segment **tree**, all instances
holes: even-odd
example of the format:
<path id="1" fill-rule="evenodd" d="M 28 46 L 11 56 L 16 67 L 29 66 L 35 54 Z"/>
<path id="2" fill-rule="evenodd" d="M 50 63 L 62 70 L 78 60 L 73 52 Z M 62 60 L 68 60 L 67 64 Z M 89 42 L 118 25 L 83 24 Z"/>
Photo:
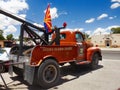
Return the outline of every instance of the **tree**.
<path id="1" fill-rule="evenodd" d="M 0 40 L 5 40 L 4 36 L 0 34 Z"/>
<path id="2" fill-rule="evenodd" d="M 0 30 L 0 40 L 5 40 L 4 36 L 3 35 L 3 30 Z"/>
<path id="3" fill-rule="evenodd" d="M 120 27 L 116 27 L 118 28 L 112 28 L 111 30 L 112 34 L 120 34 Z"/>
<path id="4" fill-rule="evenodd" d="M 8 34 L 6 38 L 8 39 L 6 40 L 13 40 L 13 36 L 14 35 L 10 34 L 9 35 Z"/>
<path id="5" fill-rule="evenodd" d="M 0 35 L 3 35 L 3 30 L 0 30 Z"/>
<path id="6" fill-rule="evenodd" d="M 89 37 L 90 35 L 86 33 L 83 33 L 83 34 L 85 38 L 85 39 L 89 39 Z"/>

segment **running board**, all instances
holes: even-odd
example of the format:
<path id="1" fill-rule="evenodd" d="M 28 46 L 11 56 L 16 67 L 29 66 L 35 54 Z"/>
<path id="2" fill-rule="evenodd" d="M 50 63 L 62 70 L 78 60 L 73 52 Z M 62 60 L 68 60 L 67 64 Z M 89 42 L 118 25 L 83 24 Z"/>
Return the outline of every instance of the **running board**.
<path id="1" fill-rule="evenodd" d="M 91 62 L 89 61 L 84 60 L 80 61 L 76 61 L 76 64 L 80 65 L 83 64 L 89 64 Z"/>

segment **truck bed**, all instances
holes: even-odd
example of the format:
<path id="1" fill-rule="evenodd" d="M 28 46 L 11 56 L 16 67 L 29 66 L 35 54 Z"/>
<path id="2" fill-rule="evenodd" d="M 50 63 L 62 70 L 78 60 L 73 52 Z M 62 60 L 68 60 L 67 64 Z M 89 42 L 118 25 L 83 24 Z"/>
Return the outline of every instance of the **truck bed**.
<path id="1" fill-rule="evenodd" d="M 75 60 L 76 60 L 76 59 L 78 52 L 77 46 L 73 45 L 65 46 L 67 45 L 63 46 L 36 46 L 33 50 L 31 56 L 31 65 L 40 65 L 38 64 L 42 61 L 40 60 L 43 60 L 48 57 L 54 58 L 55 59 L 60 63 L 68 62 L 69 60 L 69 62 Z"/>

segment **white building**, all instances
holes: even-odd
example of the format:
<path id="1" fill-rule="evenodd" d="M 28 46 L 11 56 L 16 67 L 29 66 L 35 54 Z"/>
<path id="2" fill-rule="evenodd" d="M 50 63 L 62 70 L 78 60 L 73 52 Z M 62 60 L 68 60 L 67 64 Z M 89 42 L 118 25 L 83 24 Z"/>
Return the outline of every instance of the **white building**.
<path id="1" fill-rule="evenodd" d="M 102 35 L 94 35 L 91 37 L 91 41 L 94 45 L 94 46 L 98 45 L 100 47 L 120 47 L 120 34 L 108 34 L 104 35 L 100 34 Z"/>

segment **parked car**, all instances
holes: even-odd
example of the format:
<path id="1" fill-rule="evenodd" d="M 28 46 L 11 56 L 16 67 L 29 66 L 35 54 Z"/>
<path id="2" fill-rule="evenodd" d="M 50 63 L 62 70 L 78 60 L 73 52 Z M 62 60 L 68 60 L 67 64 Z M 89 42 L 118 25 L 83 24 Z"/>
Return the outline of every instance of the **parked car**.
<path id="1" fill-rule="evenodd" d="M 0 72 L 8 71 L 9 59 L 9 53 L 11 48 L 10 48 L 4 47 L 6 48 L 0 48 Z"/>

